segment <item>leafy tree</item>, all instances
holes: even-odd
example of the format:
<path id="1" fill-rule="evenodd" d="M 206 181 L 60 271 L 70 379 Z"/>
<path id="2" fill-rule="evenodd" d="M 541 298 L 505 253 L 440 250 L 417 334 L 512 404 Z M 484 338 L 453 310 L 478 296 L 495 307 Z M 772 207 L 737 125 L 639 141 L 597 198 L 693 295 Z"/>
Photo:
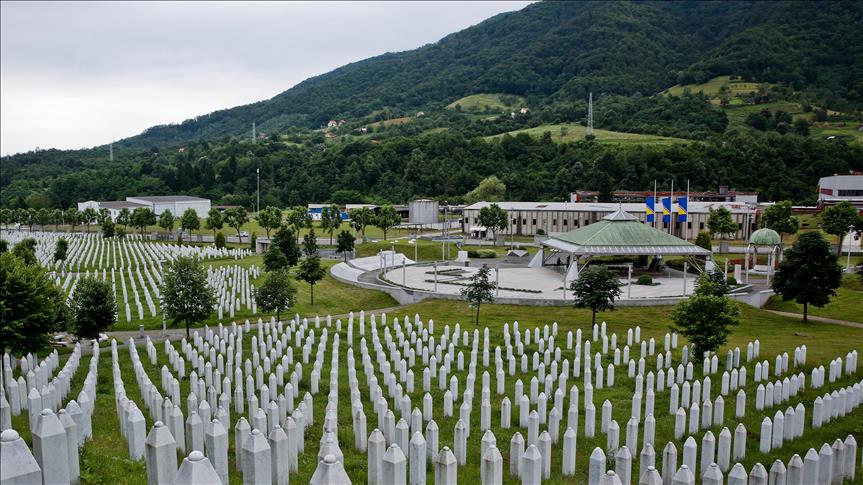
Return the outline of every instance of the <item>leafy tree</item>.
<path id="1" fill-rule="evenodd" d="M 59 231 L 59 226 L 63 220 L 63 210 L 55 208 L 50 211 L 51 214 L 50 219 L 50 223 L 54 225 L 55 232 Z"/>
<path id="2" fill-rule="evenodd" d="M 465 287 L 461 289 L 460 293 L 468 302 L 469 306 L 476 309 L 475 318 L 475 324 L 478 325 L 481 305 L 484 302 L 490 303 L 494 301 L 494 291 L 496 287 L 495 283 L 490 281 L 489 275 L 490 271 L 488 265 L 483 265 L 474 275 L 470 277 L 469 282 Z"/>
<path id="3" fill-rule="evenodd" d="M 222 215 L 217 208 L 211 208 L 208 213 L 208 216 L 206 220 L 205 225 L 206 229 L 213 231 L 215 241 L 217 231 L 221 230 L 224 224 L 223 220 Z"/>
<path id="4" fill-rule="evenodd" d="M 67 257 L 68 245 L 68 241 L 64 238 L 60 238 L 55 245 L 55 249 L 53 257 L 55 262 L 63 260 L 64 262 Z"/>
<path id="5" fill-rule="evenodd" d="M 94 208 L 89 207 L 80 212 L 81 222 L 85 224 L 88 234 L 89 232 L 89 227 L 92 223 L 96 222 L 97 217 L 97 213 Z"/>
<path id="6" fill-rule="evenodd" d="M 270 272 L 288 268 L 288 261 L 287 259 L 280 249 L 278 245 L 270 244 L 264 256 L 263 261 L 266 272 Z"/>
<path id="7" fill-rule="evenodd" d="M 312 219 L 306 208 L 301 206 L 294 206 L 289 210 L 286 218 L 287 222 L 293 229 L 298 242 L 303 229 L 312 227 Z"/>
<path id="8" fill-rule="evenodd" d="M 621 284 L 616 274 L 606 266 L 592 266 L 585 269 L 580 272 L 577 279 L 570 284 L 570 288 L 573 292 L 576 308 L 589 308 L 592 312 L 592 323 L 596 324 L 596 313 L 600 311 L 614 310 L 614 300 L 621 295 Z"/>
<path id="9" fill-rule="evenodd" d="M 226 210 L 223 218 L 225 223 L 236 230 L 238 238 L 240 238 L 240 242 L 242 242 L 242 238 L 240 229 L 248 220 L 248 215 L 246 209 L 241 206 L 237 207 L 233 207 Z"/>
<path id="10" fill-rule="evenodd" d="M 75 227 L 79 224 L 80 218 L 79 211 L 75 208 L 68 208 L 64 213 L 64 222 L 72 227 L 72 232 L 75 232 Z"/>
<path id="11" fill-rule="evenodd" d="M 704 291 L 712 291 L 717 296 L 727 295 L 730 290 L 727 278 L 724 272 L 718 268 L 711 271 L 702 273 L 697 280 L 697 285 L 710 284 L 710 288 L 705 288 Z"/>
<path id="12" fill-rule="evenodd" d="M 341 212 L 338 206 L 334 205 L 323 207 L 321 213 L 321 228 L 330 235 L 330 246 L 333 242 L 333 234 L 341 225 L 342 220 L 341 217 Z"/>
<path id="13" fill-rule="evenodd" d="M 318 253 L 318 246 L 316 236 L 314 229 L 310 229 L 308 233 L 304 236 L 303 245 L 303 250 L 306 256 L 317 255 Z"/>
<path id="14" fill-rule="evenodd" d="M 266 312 L 276 311 L 276 320 L 280 322 L 280 312 L 289 310 L 295 303 L 296 299 L 296 290 L 291 281 L 289 273 L 286 269 L 280 269 L 269 271 L 264 281 L 255 291 L 255 298 L 258 305 Z"/>
<path id="15" fill-rule="evenodd" d="M 739 324 L 740 308 L 726 296 L 719 295 L 710 275 L 706 273 L 700 276 L 694 295 L 680 302 L 672 313 L 673 328 L 687 338 L 694 346 L 694 355 L 701 355 L 705 352 L 715 351 L 726 342 L 732 326 Z"/>
<path id="16" fill-rule="evenodd" d="M 374 225 L 375 219 L 375 215 L 373 211 L 366 207 L 361 207 L 350 211 L 351 225 L 358 233 L 365 237 L 364 233 L 366 226 Z"/>
<path id="17" fill-rule="evenodd" d="M 106 220 L 110 220 L 110 210 L 106 208 L 100 208 L 97 213 L 96 220 L 100 226 L 102 223 L 103 225 Z"/>
<path id="18" fill-rule="evenodd" d="M 143 237 L 145 231 L 148 226 L 155 225 L 157 221 L 155 214 L 151 209 L 144 207 L 138 207 L 132 212 L 131 223 L 134 227 L 139 228 L 141 236 Z"/>
<path id="19" fill-rule="evenodd" d="M 256 232 L 253 231 L 250 236 L 250 250 L 254 252 L 255 251 L 257 250 L 256 243 L 257 237 Z"/>
<path id="20" fill-rule="evenodd" d="M 770 206 L 765 209 L 762 218 L 764 226 L 775 231 L 780 234 L 780 241 L 784 234 L 793 234 L 797 232 L 799 228 L 799 220 L 792 215 L 792 205 L 791 201 L 780 201 Z"/>
<path id="21" fill-rule="evenodd" d="M 164 268 L 161 290 L 164 309 L 167 317 L 171 319 L 174 325 L 184 322 L 188 339 L 190 335 L 190 326 L 209 317 L 216 302 L 212 288 L 207 284 L 206 271 L 197 259 L 183 256 L 167 263 Z"/>
<path id="22" fill-rule="evenodd" d="M 738 229 L 738 225 L 733 221 L 731 213 L 726 207 L 719 207 L 717 208 L 708 208 L 708 214 L 707 225 L 712 234 L 719 234 L 721 237 L 727 234 L 735 233 Z"/>
<path id="23" fill-rule="evenodd" d="M 493 240 L 493 245 L 496 245 L 497 233 L 507 228 L 509 218 L 507 212 L 498 205 L 494 203 L 481 209 L 478 218 L 480 224 L 488 229 L 493 231 L 495 237 Z"/>
<path id="24" fill-rule="evenodd" d="M 132 218 L 132 213 L 128 208 L 124 207 L 120 211 L 117 216 L 116 221 L 115 219 L 116 224 L 122 225 L 124 229 L 131 224 Z"/>
<path id="25" fill-rule="evenodd" d="M 37 210 L 37 220 L 40 225 L 42 230 L 44 231 L 45 226 L 52 223 L 52 215 L 50 210 L 46 208 L 42 208 Z"/>
<path id="26" fill-rule="evenodd" d="M 697 236 L 695 240 L 695 245 L 703 248 L 709 251 L 712 251 L 712 243 L 711 238 L 709 233 L 705 231 L 700 231 Z"/>
<path id="27" fill-rule="evenodd" d="M 28 232 L 32 232 L 32 226 L 36 223 L 37 219 L 37 211 L 34 207 L 23 210 L 22 216 L 23 214 L 22 222 L 28 226 Z"/>
<path id="28" fill-rule="evenodd" d="M 180 226 L 182 230 L 188 231 L 189 239 L 191 242 L 192 235 L 192 231 L 200 229 L 200 220 L 198 217 L 197 213 L 194 209 L 190 208 L 183 212 L 183 214 L 180 220 Z"/>
<path id="29" fill-rule="evenodd" d="M 794 133 L 803 137 L 808 137 L 810 134 L 810 125 L 808 121 L 802 118 L 794 121 L 793 127 Z"/>
<path id="30" fill-rule="evenodd" d="M 843 201 L 838 204 L 825 208 L 822 214 L 822 222 L 824 230 L 829 234 L 838 236 L 839 242 L 837 249 L 837 254 L 841 254 L 842 243 L 846 234 L 850 232 L 855 225 L 858 224 L 859 217 L 857 209 L 847 201 Z"/>
<path id="31" fill-rule="evenodd" d="M 39 266 L 26 263 L 10 252 L 0 254 L 0 328 L 0 349 L 14 349 L 16 354 L 39 351 L 47 346 L 51 335 L 56 329 L 64 301 L 65 295 L 52 281 L 48 274 Z"/>
<path id="32" fill-rule="evenodd" d="M 166 209 L 162 213 L 159 217 L 158 225 L 168 233 L 172 231 L 175 224 L 175 219 L 171 211 Z"/>
<path id="33" fill-rule="evenodd" d="M 297 278 L 302 281 L 307 282 L 310 286 L 310 299 L 312 306 L 314 303 L 314 287 L 317 282 L 323 279 L 325 275 L 325 270 L 321 264 L 320 258 L 316 253 L 312 253 L 303 258 L 297 271 Z"/>
<path id="34" fill-rule="evenodd" d="M 270 246 L 277 246 L 280 250 L 282 254 L 286 259 L 286 267 L 292 267 L 297 265 L 301 256 L 301 251 L 293 230 L 288 225 L 284 224 L 276 231 Z"/>
<path id="35" fill-rule="evenodd" d="M 380 211 L 375 221 L 375 226 L 381 229 L 384 235 L 384 240 L 386 240 L 388 230 L 401 223 L 401 217 L 392 205 L 385 205 L 379 209 Z"/>
<path id="36" fill-rule="evenodd" d="M 97 339 L 100 333 L 110 328 L 117 321 L 116 314 L 117 310 L 113 288 L 108 282 L 91 277 L 85 277 L 77 282 L 72 305 L 73 315 L 72 325 L 74 334 L 83 339 Z"/>
<path id="37" fill-rule="evenodd" d="M 496 176 L 493 175 L 482 180 L 477 187 L 466 194 L 465 198 L 469 203 L 473 203 L 481 201 L 494 202 L 499 202 L 505 198 L 507 186 Z"/>
<path id="38" fill-rule="evenodd" d="M 774 276 L 773 288 L 776 293 L 781 295 L 784 301 L 793 300 L 803 305 L 803 321 L 808 322 L 808 306 L 811 304 L 817 307 L 822 307 L 830 301 L 831 297 L 836 295 L 836 289 L 841 285 L 841 268 L 835 255 L 831 253 L 829 244 L 818 231 L 807 231 L 802 233 L 792 247 L 787 251 Z"/>
<path id="39" fill-rule="evenodd" d="M 13 247 L 12 254 L 17 257 L 26 264 L 31 265 L 36 265 L 38 262 L 36 255 L 36 240 L 31 238 L 27 238 L 20 241 Z"/>
<path id="40" fill-rule="evenodd" d="M 339 233 L 337 240 L 337 252 L 341 252 L 346 262 L 348 253 L 353 251 L 355 242 L 355 238 L 348 230 L 344 230 Z"/>
<path id="41" fill-rule="evenodd" d="M 214 245 L 217 249 L 221 249 L 226 247 L 226 239 L 223 233 L 222 232 L 218 232 L 214 238 Z"/>
<path id="42" fill-rule="evenodd" d="M 258 223 L 265 231 L 268 239 L 269 239 L 271 230 L 279 228 L 282 224 L 282 214 L 281 210 L 275 207 L 269 206 L 257 213 L 256 219 Z"/>
<path id="43" fill-rule="evenodd" d="M 0 239 L 0 254 L 8 252 L 9 246 L 8 241 L 4 240 L 5 239 Z"/>
<path id="44" fill-rule="evenodd" d="M 11 223 L 12 215 L 12 211 L 9 209 L 4 207 L 0 209 L 0 224 L 7 226 Z"/>
<path id="45" fill-rule="evenodd" d="M 102 234 L 103 238 L 109 238 L 115 236 L 115 225 L 113 221 L 108 217 L 101 225 Z"/>

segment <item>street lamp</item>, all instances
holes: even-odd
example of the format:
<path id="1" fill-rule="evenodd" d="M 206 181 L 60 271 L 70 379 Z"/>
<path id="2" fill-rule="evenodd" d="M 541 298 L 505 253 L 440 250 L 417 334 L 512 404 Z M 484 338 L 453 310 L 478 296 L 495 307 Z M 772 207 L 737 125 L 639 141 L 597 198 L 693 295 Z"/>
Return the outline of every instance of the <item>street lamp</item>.
<path id="1" fill-rule="evenodd" d="M 257 195 L 256 212 L 260 212 L 260 168 L 256 169 L 257 191 Z"/>

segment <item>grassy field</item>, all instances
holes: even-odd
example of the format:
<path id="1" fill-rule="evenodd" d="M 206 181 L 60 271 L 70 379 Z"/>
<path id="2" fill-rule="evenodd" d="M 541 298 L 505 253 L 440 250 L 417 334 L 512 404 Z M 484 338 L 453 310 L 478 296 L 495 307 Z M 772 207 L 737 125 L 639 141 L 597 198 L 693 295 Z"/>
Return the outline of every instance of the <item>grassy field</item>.
<path id="1" fill-rule="evenodd" d="M 736 345 L 744 350 L 747 343 L 756 338 L 761 338 L 761 357 L 772 362 L 774 354 L 793 351 L 794 347 L 806 343 L 808 347 L 808 365 L 794 372 L 807 371 L 858 346 L 863 339 L 863 330 L 829 325 L 804 325 L 799 321 L 744 307 L 742 325 L 736 328 L 726 349 Z M 104 348 L 100 359 L 94 420 L 94 439 L 86 443 L 81 456 L 83 483 L 136 484 L 146 482 L 143 461 L 129 461 L 126 443 L 120 435 L 113 397 L 110 350 Z M 726 396 L 724 424 L 732 429 L 741 421 L 748 431 L 744 466 L 749 470 L 757 462 L 770 465 L 776 457 L 786 461 L 795 453 L 803 455 L 807 449 L 853 434 L 859 437 L 863 431 L 863 408 L 858 408 L 848 416 L 834 420 L 818 429 L 810 429 L 811 402 L 817 395 L 857 381 L 857 377 L 843 377 L 836 383 L 817 390 L 807 388 L 778 409 L 801 402 L 808 406 L 805 435 L 785 444 L 782 449 L 766 455 L 759 452 L 760 423 L 765 415 L 772 416 L 776 408 L 759 412 L 754 409 L 755 382 L 750 376 L 744 389 L 748 396 L 746 417 L 734 418 L 734 396 Z M 489 328 L 492 345 L 500 345 L 503 323 L 518 320 L 522 330 L 556 321 L 559 325 L 558 345 L 564 345 L 566 331 L 582 329 L 586 339 L 590 334 L 589 313 L 569 308 L 546 308 L 488 305 L 483 307 L 481 328 Z M 354 450 L 346 359 L 341 358 L 339 370 L 338 433 L 348 475 L 354 483 L 367 483 L 367 456 Z M 624 342 L 626 328 L 640 324 L 643 338 L 656 338 L 660 349 L 663 335 L 668 331 L 670 307 L 644 308 L 626 308 L 600 315 L 599 321 L 608 320 L 608 333 L 616 332 Z M 332 347 L 327 344 L 320 386 L 322 391 L 314 397 L 315 422 L 307 431 L 305 453 L 299 456 L 299 472 L 290 477 L 292 483 L 307 483 L 314 472 L 329 379 L 329 365 Z M 411 317 L 417 312 L 425 319 L 434 319 L 436 333 L 442 332 L 443 325 L 461 322 L 463 330 L 473 331 L 472 308 L 449 301 L 428 301 L 396 311 L 388 317 Z M 606 437 L 597 429 L 596 438 L 583 437 L 583 411 L 577 453 L 577 477 L 566 479 L 560 476 L 561 445 L 553 445 L 551 478 L 543 483 L 562 484 L 586 484 L 588 457 L 595 446 L 606 448 Z M 612 417 L 624 428 L 629 415 L 634 382 L 619 368 L 614 388 L 594 389 L 594 402 L 598 409 L 606 399 L 613 405 Z M 479 407 L 475 399 L 468 441 L 468 464 L 458 468 L 459 482 L 476 482 L 479 478 L 479 450 L 482 433 L 479 428 Z M 668 414 L 668 391 L 655 395 L 656 446 L 660 451 L 667 441 L 674 441 L 682 454 L 682 440 L 673 439 L 673 417 Z M 499 396 L 492 390 L 492 429 L 503 457 L 505 483 L 515 483 L 509 473 L 509 439 L 518 428 L 502 429 L 499 425 Z M 442 394 L 433 378 L 431 388 L 436 420 L 440 428 L 440 446 L 453 446 L 453 431 L 457 417 L 442 417 Z M 128 396 L 140 404 L 141 396 L 134 375 L 128 349 L 122 348 L 117 351 L 121 372 Z M 144 369 L 158 385 L 159 367 L 168 364 L 162 345 L 157 345 L 158 360 L 155 366 L 150 364 L 142 344 L 137 345 Z M 241 477 L 234 465 L 234 437 L 232 429 L 229 441 L 230 482 L 240 483 Z M 73 395 L 80 391 L 89 360 L 85 356 L 72 384 Z M 13 418 L 13 425 L 29 443 L 27 420 L 24 415 Z M 376 419 L 370 403 L 363 401 L 369 432 L 376 427 Z M 348 340 L 344 326 L 340 336 L 343 340 L 342 357 L 346 347 L 359 347 L 359 335 L 355 332 L 353 341 Z M 304 365 L 300 396 L 309 390 L 309 375 L 313 365 Z M 410 394 L 413 405 L 418 406 L 423 395 L 421 377 L 417 376 L 416 392 Z M 519 373 L 514 377 L 505 376 L 506 394 L 511 398 L 515 379 L 527 376 Z M 454 364 L 452 375 L 458 376 L 462 390 L 467 372 L 457 370 Z M 366 376 L 358 376 L 361 392 L 367 397 Z M 185 397 L 189 390 L 188 380 L 182 380 L 180 393 Z M 715 375 L 712 397 L 719 395 L 719 379 Z M 582 388 L 582 379 L 572 377 L 569 382 Z M 428 484 L 433 482 L 433 467 L 427 469 Z M 674 363 L 680 362 L 680 349 L 674 351 Z M 701 376 L 701 364 L 696 362 L 695 375 Z M 513 422 L 518 423 L 518 412 L 514 405 Z M 721 427 L 713 426 L 710 430 L 717 436 Z M 537 349 L 533 342 L 526 350 L 531 353 Z M 620 444 L 625 442 L 625 431 L 621 429 Z M 231 423 L 239 418 L 232 408 Z M 572 350 L 564 350 L 563 357 L 570 358 Z M 637 457 L 633 464 L 633 472 L 639 469 Z M 147 430 L 154 422 L 147 415 Z M 610 356 L 604 356 L 603 365 L 610 363 Z M 695 435 L 700 446 L 702 431 Z M 478 373 L 484 371 L 479 358 Z M 724 366 L 724 359 L 720 359 L 720 373 Z M 597 408 L 597 422 L 601 414 Z"/>
<path id="2" fill-rule="evenodd" d="M 830 303 L 822 307 L 809 306 L 809 315 L 863 323 L 863 286 L 859 277 L 855 274 L 845 274 L 843 278 L 842 286 L 837 291 L 837 296 L 833 297 Z M 803 314 L 802 305 L 792 301 L 783 301 L 781 297 L 775 296 L 770 299 L 765 308 L 772 310 Z"/>
<path id="3" fill-rule="evenodd" d="M 460 105 L 462 111 L 469 112 L 489 112 L 493 111 L 498 112 L 518 110 L 524 105 L 524 98 L 519 96 L 489 93 L 482 93 L 464 97 L 456 100 L 445 107 L 449 109 L 456 109 L 456 105 Z"/>
<path id="4" fill-rule="evenodd" d="M 810 128 L 810 134 L 813 138 L 824 139 L 833 136 L 837 139 L 855 143 L 863 143 L 863 131 L 860 131 L 858 128 L 863 122 L 858 121 L 856 122 L 846 122 L 845 126 L 841 126 L 837 123 L 832 123 L 827 126 L 823 126 L 820 122 L 818 127 L 814 126 Z"/>
<path id="5" fill-rule="evenodd" d="M 368 124 L 367 126 L 371 127 L 388 126 L 397 125 L 411 122 L 413 118 L 409 116 L 405 116 L 407 117 L 394 118 L 380 121 Z"/>
<path id="6" fill-rule="evenodd" d="M 507 134 L 513 136 L 523 133 L 536 137 L 542 136 L 545 132 L 549 132 L 553 140 L 557 142 L 572 142 L 584 140 L 587 128 L 577 123 L 563 123 L 561 124 L 543 125 L 531 128 L 516 130 L 503 134 L 486 137 L 487 140 L 499 139 Z M 596 142 L 605 143 L 628 144 L 663 144 L 687 143 L 691 141 L 678 138 L 619 132 L 595 129 Z"/>
<path id="7" fill-rule="evenodd" d="M 684 85 L 675 85 L 663 92 L 663 94 L 678 96 L 682 95 L 687 90 L 693 94 L 702 93 L 706 96 L 711 97 L 717 96 L 722 86 L 727 86 L 732 97 L 750 93 L 757 91 L 759 83 L 734 80 L 730 80 L 730 76 L 719 76 L 712 79 L 705 83 Z"/>

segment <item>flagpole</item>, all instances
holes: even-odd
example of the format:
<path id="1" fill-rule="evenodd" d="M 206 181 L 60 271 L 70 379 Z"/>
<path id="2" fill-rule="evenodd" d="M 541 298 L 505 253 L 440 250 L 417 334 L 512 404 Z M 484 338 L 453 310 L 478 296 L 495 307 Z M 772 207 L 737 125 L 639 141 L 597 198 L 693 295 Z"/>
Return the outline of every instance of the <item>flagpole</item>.
<path id="1" fill-rule="evenodd" d="M 690 200 L 690 181 L 691 180 L 687 179 L 686 202 L 686 213 L 684 214 L 685 222 L 689 223 L 688 216 L 688 208 Z M 684 239 L 688 240 L 691 236 L 690 231 L 685 230 L 685 234 L 688 236 Z M 688 225 L 683 227 L 689 226 Z"/>
<path id="2" fill-rule="evenodd" d="M 672 178 L 671 185 L 671 189 L 669 197 L 669 209 L 668 207 L 669 215 L 669 233 L 673 235 L 673 228 L 674 220 L 672 216 L 674 203 L 673 201 L 674 185 L 674 181 Z"/>
<path id="3" fill-rule="evenodd" d="M 655 230 L 656 226 L 656 218 L 657 220 L 655 213 L 655 204 L 657 196 L 657 182 L 655 178 L 654 183 L 653 203 L 654 211 L 653 227 Z"/>

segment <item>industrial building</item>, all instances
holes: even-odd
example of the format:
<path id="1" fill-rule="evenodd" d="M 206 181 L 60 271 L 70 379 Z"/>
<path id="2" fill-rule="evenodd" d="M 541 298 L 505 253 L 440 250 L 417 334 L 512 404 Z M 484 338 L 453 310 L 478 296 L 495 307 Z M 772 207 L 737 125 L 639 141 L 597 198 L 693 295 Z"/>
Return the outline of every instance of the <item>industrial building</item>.
<path id="1" fill-rule="evenodd" d="M 758 193 L 740 191 L 721 184 L 718 191 L 689 191 L 688 196 L 690 201 L 703 202 L 725 202 L 748 203 L 758 203 Z M 617 190 L 611 193 L 611 202 L 643 202 L 652 197 L 658 198 L 682 195 L 682 190 L 673 193 L 666 191 L 641 191 Z M 570 202 L 598 202 L 600 195 L 599 191 L 577 191 L 570 194 Z"/>
<path id="2" fill-rule="evenodd" d="M 178 196 L 145 196 L 127 197 L 125 201 L 140 204 L 151 209 L 158 216 L 168 209 L 175 216 L 179 217 L 188 209 L 194 209 L 197 214 L 200 218 L 206 217 L 211 207 L 211 200 L 197 197 L 180 195 Z"/>
<path id="3" fill-rule="evenodd" d="M 819 206 L 836 204 L 842 201 L 847 201 L 859 208 L 863 208 L 863 173 L 853 173 L 842 175 L 836 175 L 820 178 L 818 186 L 819 190 L 818 199 Z"/>
<path id="4" fill-rule="evenodd" d="M 98 212 L 102 209 L 107 209 L 109 212 L 109 216 L 113 222 L 115 221 L 123 209 L 128 209 L 130 212 L 139 207 L 147 207 L 146 205 L 127 201 L 91 201 L 79 202 L 77 205 L 78 210 L 82 211 L 89 208 Z"/>
<path id="5" fill-rule="evenodd" d="M 496 235 L 505 236 L 514 234 L 518 236 L 550 235 L 563 233 L 601 221 L 606 216 L 619 210 L 623 210 L 634 216 L 643 223 L 647 223 L 647 206 L 643 203 L 537 202 L 498 202 L 495 203 L 509 214 L 509 227 Z M 671 218 L 675 222 L 663 222 L 661 214 L 657 213 L 656 222 L 649 224 L 684 239 L 694 239 L 700 231 L 706 231 L 708 212 L 710 208 L 724 207 L 730 211 L 733 219 L 738 225 L 738 231 L 728 236 L 732 239 L 747 239 L 756 228 L 760 212 L 758 204 L 746 203 L 712 202 L 693 202 L 688 202 L 687 221 L 677 222 L 676 211 Z M 488 202 L 478 202 L 465 208 L 462 220 L 462 231 L 474 237 L 482 238 L 491 237 L 491 232 L 481 225 L 478 220 L 480 209 L 492 204 Z"/>

